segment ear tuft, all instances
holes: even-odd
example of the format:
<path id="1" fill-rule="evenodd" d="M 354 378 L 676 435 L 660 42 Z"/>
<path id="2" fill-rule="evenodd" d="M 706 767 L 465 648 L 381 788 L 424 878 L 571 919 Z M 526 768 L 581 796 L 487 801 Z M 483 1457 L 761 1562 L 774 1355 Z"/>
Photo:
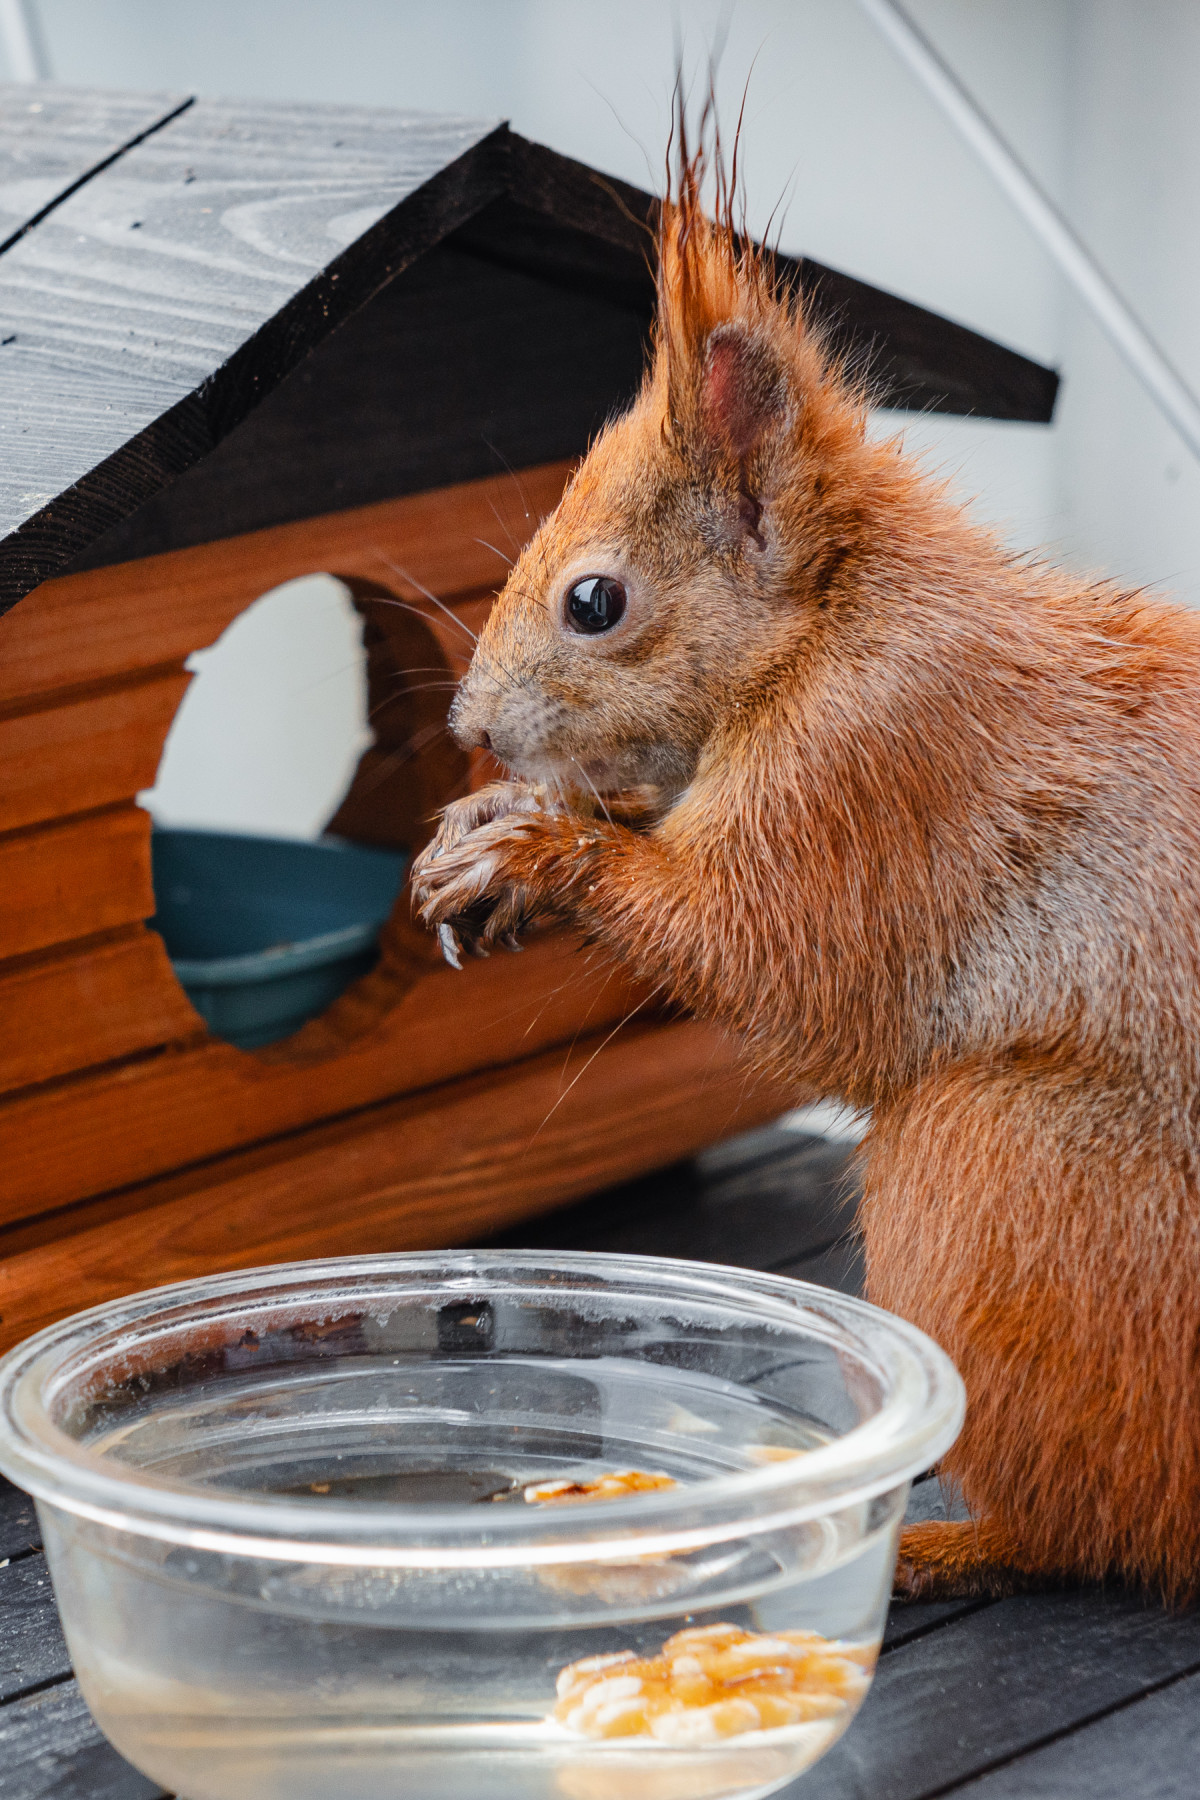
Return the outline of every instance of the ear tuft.
<path id="1" fill-rule="evenodd" d="M 708 337 L 703 370 L 701 394 L 704 416 L 725 448 L 741 461 L 753 452 L 768 429 L 780 420 L 784 412 L 786 391 L 784 377 L 768 347 L 741 325 L 729 323 L 716 327 Z"/>

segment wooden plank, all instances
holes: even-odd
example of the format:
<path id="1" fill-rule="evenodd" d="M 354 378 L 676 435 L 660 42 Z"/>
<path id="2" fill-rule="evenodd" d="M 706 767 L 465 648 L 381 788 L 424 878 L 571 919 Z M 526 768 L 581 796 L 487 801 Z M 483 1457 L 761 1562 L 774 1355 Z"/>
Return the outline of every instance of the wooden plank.
<path id="1" fill-rule="evenodd" d="M 69 88 L 40 82 L 35 89 L 23 84 L 0 85 L 0 252 L 84 182 L 187 105 L 190 98 L 184 94 L 107 92 Z"/>
<path id="2" fill-rule="evenodd" d="M 41 1539 L 31 1498 L 0 1476 L 0 1562 L 23 1555 L 40 1546 Z"/>
<path id="3" fill-rule="evenodd" d="M 179 669 L 112 689 L 75 697 L 31 711 L 0 718 L 0 832 L 129 800 L 154 782 L 166 734 L 191 677 Z"/>
<path id="4" fill-rule="evenodd" d="M 93 1721 L 76 1682 L 70 1680 L 40 1694 L 22 1699 L 0 1709 L 0 1800 L 165 1800 L 164 1791 L 132 1768 L 104 1738 Z"/>
<path id="5" fill-rule="evenodd" d="M 71 1664 L 56 1611 L 53 1593 L 44 1557 L 39 1553 L 0 1567 L 0 1704 L 45 1682 L 70 1674 Z"/>
<path id="6" fill-rule="evenodd" d="M 914 1484 L 905 1513 L 905 1523 L 964 1521 L 970 1516 L 961 1492 L 954 1483 L 940 1479 L 935 1473 Z M 898 1610 L 902 1613 L 915 1609 L 902 1606 Z"/>
<path id="7" fill-rule="evenodd" d="M 172 973 L 163 943 L 156 933 L 138 926 L 107 940 L 90 940 L 67 951 L 0 966 L 0 1092 L 7 1092 L 124 1058 L 164 1044 L 201 1036 L 204 1028 Z"/>
<path id="8" fill-rule="evenodd" d="M 623 980 L 586 965 L 573 939 L 564 937 L 530 945 L 518 969 L 504 954 L 456 973 L 438 965 L 433 941 L 414 931 L 409 935 L 417 961 L 387 958 L 293 1039 L 251 1055 L 215 1039 L 0 1101 L 0 1141 L 4 1146 L 4 1178 L 0 1188 L 0 1222 L 21 1219 L 163 1174 L 171 1170 L 488 1067 L 496 1068 L 587 1031 L 613 1026 L 636 1003 Z"/>
<path id="9" fill-rule="evenodd" d="M 746 1088 L 744 1070 L 730 1065 L 714 1032 L 699 1023 L 681 1023 L 581 1041 L 576 1069 L 596 1052 L 588 1082 L 568 1086 L 560 1049 L 513 1067 L 402 1100 L 185 1177 L 140 1195 L 141 1209 L 8 1257 L 0 1266 L 0 1349 L 56 1318 L 131 1290 L 213 1271 L 295 1259 L 460 1243 L 649 1166 L 666 1152 L 685 1156 L 722 1134 L 781 1110 L 782 1095 Z"/>
<path id="10" fill-rule="evenodd" d="M 0 957 L 14 956 L 139 921 L 154 913 L 154 900 L 150 868 L 150 815 L 131 805 L 0 837 Z"/>
<path id="11" fill-rule="evenodd" d="M 854 1727 L 827 1757 L 812 1780 L 813 1800 L 919 1800 L 933 1792 L 940 1794 L 1040 1741 L 1133 1697 L 1153 1685 L 1200 1664 L 1200 1613 L 1169 1616 L 1136 1596 L 1091 1591 L 1018 1597 L 972 1612 L 882 1658 L 873 1688 Z"/>
<path id="12" fill-rule="evenodd" d="M 356 108 L 199 100 L 77 190 L 0 259 L 0 335 L 9 340 L 0 370 L 0 599 L 16 600 L 214 446 L 287 372 L 398 270 L 464 220 L 500 188 L 484 142 L 495 127 L 485 121 Z"/>
<path id="13" fill-rule="evenodd" d="M 980 1777 L 966 1792 L 971 1800 L 1135 1800 L 1194 1800 L 1200 1784 L 1200 1675 L 1197 1671 L 1039 1749 L 1023 1753 L 1003 1767 Z"/>
<path id="14" fill-rule="evenodd" d="M 90 571 L 46 584 L 0 621 L 0 704 L 183 661 L 194 650 L 211 644 L 234 618 L 262 593 L 297 576 L 320 571 L 345 572 L 379 580 L 403 597 L 427 606 L 433 622 L 438 610 L 424 600 L 417 583 L 441 597 L 501 584 L 506 569 L 502 558 L 488 544 L 527 538 L 541 514 L 553 509 L 573 464 L 569 461 L 521 471 L 518 485 L 506 474 L 150 558 L 120 568 Z"/>

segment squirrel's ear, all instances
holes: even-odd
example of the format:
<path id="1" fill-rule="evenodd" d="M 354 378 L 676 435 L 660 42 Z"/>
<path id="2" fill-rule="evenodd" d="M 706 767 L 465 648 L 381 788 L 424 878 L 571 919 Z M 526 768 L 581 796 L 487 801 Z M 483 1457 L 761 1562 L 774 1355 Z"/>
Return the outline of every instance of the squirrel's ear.
<path id="1" fill-rule="evenodd" d="M 741 324 L 727 323 L 716 327 L 708 336 L 701 378 L 701 401 L 704 418 L 725 449 L 741 462 L 756 449 L 766 432 L 782 418 L 786 403 L 786 380 L 769 347 Z"/>

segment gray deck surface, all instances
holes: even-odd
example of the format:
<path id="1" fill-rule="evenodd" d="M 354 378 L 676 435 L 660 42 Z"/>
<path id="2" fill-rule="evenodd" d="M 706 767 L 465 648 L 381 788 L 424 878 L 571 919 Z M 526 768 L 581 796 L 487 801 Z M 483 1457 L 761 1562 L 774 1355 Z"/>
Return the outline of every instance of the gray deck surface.
<path id="1" fill-rule="evenodd" d="M 840 1745 L 786 1794 L 800 1800 L 930 1800 L 950 1794 L 981 1800 L 1180 1800 L 1200 1795 L 1200 1611 L 1173 1617 L 1119 1590 L 1032 1595 L 994 1603 L 893 1607 L 876 1681 L 862 1713 Z M 782 1272 L 853 1290 L 860 1277 L 845 1148 L 778 1128 L 754 1133 L 707 1153 L 697 1162 L 599 1196 L 501 1241 L 692 1256 Z M 0 1482 L 0 1603 L 0 1800 L 155 1800 L 162 1792 L 134 1771 L 99 1737 L 72 1678 L 29 1502 Z M 955 1502 L 932 1478 L 914 1486 L 910 1517 L 942 1516 Z"/>

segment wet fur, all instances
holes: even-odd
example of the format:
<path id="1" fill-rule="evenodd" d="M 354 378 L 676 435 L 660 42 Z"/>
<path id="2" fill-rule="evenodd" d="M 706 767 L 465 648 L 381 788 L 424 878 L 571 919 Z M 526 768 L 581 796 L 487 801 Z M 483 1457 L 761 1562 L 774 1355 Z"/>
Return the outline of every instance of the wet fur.
<path id="1" fill-rule="evenodd" d="M 963 1486 L 976 1526 L 926 1525 L 906 1538 L 901 1580 L 911 1594 L 1002 1592 L 1036 1579 L 1126 1577 L 1181 1601 L 1200 1591 L 1200 893 L 1200 623 L 1191 613 L 1011 556 L 893 444 L 865 438 L 863 400 L 762 260 L 701 215 L 695 165 L 685 167 L 676 200 L 663 211 L 658 334 L 642 394 L 601 436 L 514 571 L 485 629 L 453 716 L 463 742 L 489 741 L 517 778 L 449 814 L 414 878 L 424 916 L 486 944 L 538 914 L 570 919 L 687 1007 L 740 1033 L 758 1065 L 875 1113 L 864 1157 L 869 1295 L 930 1331 L 957 1360 L 970 1394 L 967 1424 L 946 1465 Z M 562 629 L 563 588 L 589 570 L 630 581 L 629 627 L 592 642 Z M 588 793 L 634 790 L 612 823 Z"/>

